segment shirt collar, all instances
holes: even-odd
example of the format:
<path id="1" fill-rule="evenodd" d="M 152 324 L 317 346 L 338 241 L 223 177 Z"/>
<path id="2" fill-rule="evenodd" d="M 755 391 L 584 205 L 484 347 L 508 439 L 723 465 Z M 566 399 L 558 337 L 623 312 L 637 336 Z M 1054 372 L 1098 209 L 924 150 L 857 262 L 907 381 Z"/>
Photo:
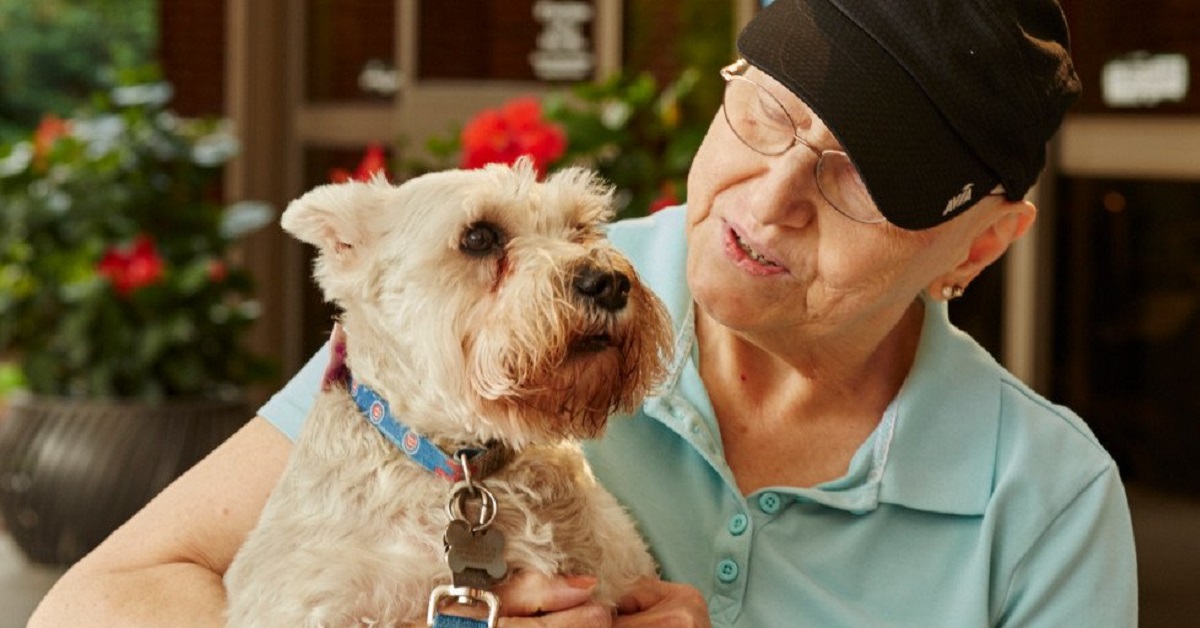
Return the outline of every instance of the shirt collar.
<path id="1" fill-rule="evenodd" d="M 1000 409 L 1000 365 L 969 336 L 951 325 L 946 303 L 927 298 L 921 339 L 911 372 L 898 394 L 896 427 L 881 485 L 880 500 L 916 509 L 952 514 L 973 515 L 982 514 L 990 497 L 994 473 Z"/>

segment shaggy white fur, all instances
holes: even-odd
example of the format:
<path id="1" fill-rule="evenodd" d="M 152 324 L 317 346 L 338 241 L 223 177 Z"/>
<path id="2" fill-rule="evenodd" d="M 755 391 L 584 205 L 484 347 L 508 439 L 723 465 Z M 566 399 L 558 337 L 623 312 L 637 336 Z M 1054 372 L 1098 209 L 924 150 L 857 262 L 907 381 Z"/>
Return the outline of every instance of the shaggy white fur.
<path id="1" fill-rule="evenodd" d="M 447 451 L 497 440 L 513 450 L 512 460 L 480 483 L 495 494 L 499 510 L 492 528 L 504 534 L 508 569 L 598 576 L 597 600 L 612 604 L 637 578 L 654 573 L 655 566 L 628 513 L 593 478 L 577 442 L 601 434 L 610 414 L 632 410 L 662 377 L 670 346 L 670 322 L 660 301 L 642 285 L 628 261 L 603 238 L 602 223 L 611 218 L 612 191 L 588 171 L 571 168 L 540 183 L 527 160 L 514 166 L 433 173 L 394 187 L 381 179 L 318 187 L 292 203 L 281 218 L 285 230 L 319 249 L 314 275 L 328 300 L 338 303 L 347 337 L 346 362 L 353 376 L 386 399 L 397 418 Z M 450 582 L 444 544 L 451 483 L 418 466 L 367 422 L 341 383 L 320 394 L 279 484 L 225 577 L 231 627 L 317 627 L 423 624 L 432 588 Z"/>

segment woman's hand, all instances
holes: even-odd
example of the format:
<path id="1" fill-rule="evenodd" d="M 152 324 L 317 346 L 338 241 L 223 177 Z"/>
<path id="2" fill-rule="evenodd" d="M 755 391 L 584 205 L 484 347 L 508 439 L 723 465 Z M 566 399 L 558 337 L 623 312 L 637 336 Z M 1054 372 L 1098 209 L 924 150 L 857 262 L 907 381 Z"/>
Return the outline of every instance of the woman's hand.
<path id="1" fill-rule="evenodd" d="M 597 583 L 596 578 L 589 576 L 566 576 L 554 577 L 532 572 L 517 571 L 492 591 L 502 599 L 500 628 L 606 628 L 612 627 L 614 610 L 592 601 L 592 595 Z"/>
<path id="2" fill-rule="evenodd" d="M 690 585 L 667 582 L 654 578 L 644 578 L 618 604 L 619 615 L 613 621 L 614 628 L 634 628 L 644 626 L 674 628 L 711 627 L 706 603 L 701 593 Z"/>
<path id="3" fill-rule="evenodd" d="M 597 583 L 595 577 L 585 576 L 552 577 L 530 572 L 517 572 L 493 591 L 503 599 L 500 628 L 603 628 L 614 627 L 635 628 L 640 626 L 693 628 L 710 626 L 706 603 L 698 590 L 687 585 L 664 582 L 655 578 L 642 579 L 619 603 L 616 609 L 601 605 L 592 600 L 592 594 Z"/>

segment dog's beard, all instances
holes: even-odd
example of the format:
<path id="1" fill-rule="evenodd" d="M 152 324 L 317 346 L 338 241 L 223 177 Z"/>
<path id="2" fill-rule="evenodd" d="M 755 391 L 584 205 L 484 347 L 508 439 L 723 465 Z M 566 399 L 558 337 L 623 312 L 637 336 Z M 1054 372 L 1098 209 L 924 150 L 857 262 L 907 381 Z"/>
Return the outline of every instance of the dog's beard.
<path id="1" fill-rule="evenodd" d="M 666 339 L 651 333 L 663 327 L 651 324 L 636 326 L 626 324 L 623 328 L 591 326 L 557 336 L 557 342 L 547 344 L 544 339 L 555 334 L 543 334 L 541 345 L 519 342 L 519 334 L 497 334 L 478 337 L 473 344 L 471 383 L 489 410 L 503 409 L 502 414 L 521 424 L 512 426 L 525 433 L 551 437 L 594 438 L 602 433 L 610 413 L 631 411 L 660 379 L 663 369 L 659 356 Z"/>
<path id="2" fill-rule="evenodd" d="M 522 422 L 527 429 L 552 433 L 559 437 L 592 438 L 602 433 L 609 414 L 628 401 L 629 395 L 638 392 L 631 389 L 633 383 L 621 383 L 628 379 L 628 369 L 623 369 L 617 348 L 609 348 L 570 357 L 551 372 L 536 375 L 510 390 L 510 394 L 495 400 L 507 408 L 512 419 Z"/>
<path id="3" fill-rule="evenodd" d="M 602 429 L 609 413 L 627 402 L 627 398 L 640 392 L 620 348 L 613 346 L 590 346 L 599 340 L 582 339 L 588 346 L 573 350 L 568 346 L 559 347 L 554 351 L 545 351 L 540 355 L 523 354 L 514 350 L 503 352 L 497 359 L 479 354 L 474 362 L 473 383 L 482 398 L 507 409 L 506 414 L 523 423 L 526 429 L 554 431 L 563 436 L 586 438 L 596 436 Z"/>

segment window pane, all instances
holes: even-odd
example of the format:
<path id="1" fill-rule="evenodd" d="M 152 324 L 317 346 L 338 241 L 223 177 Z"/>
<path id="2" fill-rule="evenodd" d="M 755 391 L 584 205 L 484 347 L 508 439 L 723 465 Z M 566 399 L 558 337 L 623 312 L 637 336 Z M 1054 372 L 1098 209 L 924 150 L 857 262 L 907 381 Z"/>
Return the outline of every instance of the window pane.
<path id="1" fill-rule="evenodd" d="M 382 0 L 306 0 L 307 18 L 306 32 L 308 61 L 306 68 L 306 97 L 311 102 L 359 101 L 386 102 L 393 98 L 395 77 L 395 43 L 396 19 L 393 2 Z"/>
<path id="2" fill-rule="evenodd" d="M 546 36 L 540 43 L 542 48 L 551 47 L 562 54 L 557 60 L 571 68 L 594 67 L 594 31 L 595 11 L 592 2 L 538 2 L 534 0 L 425 0 L 420 3 L 419 79 L 424 80 L 493 80 L 526 81 L 543 80 L 546 76 L 535 72 L 530 56 L 539 50 L 539 37 Z M 546 10 L 556 14 L 558 19 L 550 19 Z M 590 69 L 586 77 L 576 76 L 573 80 L 592 77 Z M 539 12 L 535 16 L 535 4 Z"/>

